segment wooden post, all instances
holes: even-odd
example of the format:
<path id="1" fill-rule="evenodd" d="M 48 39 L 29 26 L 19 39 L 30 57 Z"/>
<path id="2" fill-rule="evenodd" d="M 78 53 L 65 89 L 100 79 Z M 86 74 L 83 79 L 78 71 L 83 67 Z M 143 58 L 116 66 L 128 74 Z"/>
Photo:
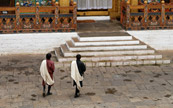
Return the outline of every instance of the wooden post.
<path id="1" fill-rule="evenodd" d="M 77 3 L 75 1 L 73 4 L 74 9 L 73 7 L 73 24 L 76 31 L 77 31 Z"/>
<path id="2" fill-rule="evenodd" d="M 73 6 L 74 2 L 73 0 L 70 0 L 70 6 Z"/>
<path id="3" fill-rule="evenodd" d="M 161 18 L 162 27 L 166 26 L 165 25 L 165 1 L 163 0 L 161 1 L 162 5 Z"/>
<path id="4" fill-rule="evenodd" d="M 147 0 L 145 0 L 144 3 L 145 7 L 144 5 L 144 24 L 143 25 L 146 30 L 147 28 L 147 24 L 148 12 Z"/>
<path id="5" fill-rule="evenodd" d="M 55 6 L 55 0 L 52 0 L 52 6 Z"/>
<path id="6" fill-rule="evenodd" d="M 69 4 L 69 0 L 59 0 L 60 2 L 60 6 L 63 7 L 63 6 L 66 7 L 67 6 L 68 7 L 70 3 Z M 69 10 L 67 9 L 62 9 L 64 10 L 60 10 L 60 13 L 69 13 Z"/>
<path id="7" fill-rule="evenodd" d="M 112 9 L 109 9 L 109 13 L 111 20 L 117 19 L 115 18 L 118 16 L 120 16 L 120 12 L 121 14 L 120 9 L 120 0 L 112 0 Z"/>
<path id="8" fill-rule="evenodd" d="M 40 28 L 39 23 L 39 2 L 36 2 L 36 8 L 35 13 L 36 21 L 35 25 L 36 23 L 36 27 L 37 29 Z"/>
<path id="9" fill-rule="evenodd" d="M 125 3 L 127 3 L 126 14 L 126 29 L 128 29 L 130 25 L 130 0 L 129 0 Z"/>
<path id="10" fill-rule="evenodd" d="M 138 4 L 138 0 L 131 0 L 131 3 L 129 3 L 133 6 L 139 5 Z M 130 11 L 134 13 L 138 12 L 138 9 L 134 9 L 132 10 Z"/>
<path id="11" fill-rule="evenodd" d="M 58 24 L 59 14 L 59 9 L 58 5 L 59 7 L 59 2 L 56 2 L 55 5 L 55 29 L 59 28 L 58 27 L 57 24 Z"/>
<path id="12" fill-rule="evenodd" d="M 17 32 L 20 28 L 20 5 L 18 1 L 16 4 L 16 13 L 15 11 L 16 15 L 16 30 Z"/>

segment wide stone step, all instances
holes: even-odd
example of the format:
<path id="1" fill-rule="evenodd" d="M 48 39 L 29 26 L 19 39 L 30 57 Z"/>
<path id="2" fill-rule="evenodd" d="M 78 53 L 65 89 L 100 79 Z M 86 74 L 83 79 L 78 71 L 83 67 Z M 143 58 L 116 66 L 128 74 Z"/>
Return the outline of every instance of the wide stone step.
<path id="1" fill-rule="evenodd" d="M 143 54 L 154 54 L 155 52 L 156 51 L 151 49 L 139 50 L 126 50 L 120 51 L 122 50 L 112 51 L 92 51 L 78 52 L 73 52 L 69 51 L 69 50 L 66 45 L 61 45 L 61 50 L 65 58 L 66 57 L 75 57 L 77 54 L 81 54 L 83 56 L 109 56 L 113 55 L 111 56 L 116 55 L 133 55 L 138 54 L 136 55 Z M 58 50 L 57 48 L 56 52 Z"/>
<path id="2" fill-rule="evenodd" d="M 98 37 L 111 36 L 129 36 L 131 35 L 126 32 L 124 32 L 124 30 L 119 31 L 118 29 L 118 31 L 106 32 L 100 32 L 102 31 L 98 32 L 87 32 L 83 33 L 79 32 L 78 35 L 81 37 Z"/>
<path id="3" fill-rule="evenodd" d="M 147 49 L 147 45 L 126 45 L 112 46 L 96 46 L 98 47 L 94 46 L 93 48 L 93 46 L 81 47 L 75 47 L 71 41 L 67 41 L 66 46 L 67 44 L 68 49 L 71 51 L 97 51 L 112 50 L 127 50 L 132 49 L 130 50 L 135 49 Z"/>
<path id="4" fill-rule="evenodd" d="M 79 40 L 82 41 L 101 41 L 114 40 L 132 40 L 132 36 L 103 36 L 101 37 L 91 37 L 93 38 L 89 37 L 80 37 Z"/>
<path id="5" fill-rule="evenodd" d="M 115 61 L 111 62 L 113 61 L 108 62 L 110 61 L 104 62 L 106 61 L 98 62 L 83 62 L 85 63 L 87 67 L 105 67 L 118 66 L 125 65 L 123 66 L 130 65 L 156 65 L 169 64 L 170 62 L 170 60 L 164 59 L 165 60 L 161 59 L 157 59 L 159 60 L 135 60 L 119 61 Z M 70 67 L 71 63 L 72 62 L 57 62 L 55 63 L 56 67 Z"/>
<path id="6" fill-rule="evenodd" d="M 121 56 L 104 56 L 88 57 L 82 56 L 81 60 L 86 61 L 118 61 L 133 60 L 137 60 L 152 59 L 161 59 L 162 57 L 162 55 L 123 55 Z M 75 57 L 63 57 L 63 56 L 60 50 L 59 51 L 57 50 L 56 49 L 55 53 L 58 61 L 61 62 L 68 62 L 72 61 L 76 59 Z"/>
<path id="7" fill-rule="evenodd" d="M 123 40 L 117 41 L 111 41 L 113 40 L 109 41 L 79 41 L 79 39 L 77 38 L 72 38 L 72 40 L 71 40 L 75 47 L 76 46 L 95 46 L 106 45 L 104 46 L 113 45 L 127 45 L 138 44 L 141 42 L 138 40 L 125 40 L 121 41 Z"/>
<path id="8" fill-rule="evenodd" d="M 130 55 L 132 56 L 128 55 L 130 56 L 117 56 L 103 57 L 82 57 L 81 60 L 86 61 L 119 61 L 134 60 L 143 60 L 146 59 L 144 60 L 151 59 L 161 59 L 162 57 L 162 55 L 140 55 L 136 56 Z M 77 58 L 66 58 L 58 56 L 56 57 L 60 57 L 58 59 L 59 62 L 69 62 L 74 60 Z"/>
<path id="9" fill-rule="evenodd" d="M 75 56 L 80 53 L 82 56 L 81 60 L 89 67 L 108 66 L 130 65 L 148 65 L 165 64 L 169 64 L 171 60 L 168 60 L 162 57 L 163 56 L 156 53 L 155 55 L 155 50 L 149 46 L 139 40 L 136 39 L 131 36 L 103 36 L 104 34 L 101 36 L 97 36 L 89 37 L 85 36 L 81 37 L 75 37 L 70 40 L 71 41 L 66 41 L 66 44 L 61 45 L 61 47 L 56 49 L 55 52 L 58 63 L 56 62 L 57 67 L 70 67 L 71 61 L 76 60 Z"/>

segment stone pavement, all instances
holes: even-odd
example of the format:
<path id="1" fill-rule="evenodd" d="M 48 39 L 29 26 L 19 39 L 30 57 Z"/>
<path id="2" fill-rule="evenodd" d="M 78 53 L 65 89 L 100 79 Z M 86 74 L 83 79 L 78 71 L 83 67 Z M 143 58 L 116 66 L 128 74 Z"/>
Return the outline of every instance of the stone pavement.
<path id="1" fill-rule="evenodd" d="M 84 86 L 81 91 L 81 96 L 78 98 L 74 98 L 74 90 L 75 90 L 72 86 L 72 81 L 70 75 L 70 68 L 60 68 L 56 69 L 54 76 L 56 82 L 53 87 L 52 90 L 53 95 L 42 98 L 42 86 L 41 84 L 42 80 L 39 74 L 39 67 L 41 62 L 44 58 L 44 55 L 9 55 L 7 56 L 0 56 L 0 108 L 173 108 L 173 64 L 165 65 L 161 65 L 154 66 L 150 65 L 142 66 L 129 66 L 109 67 L 105 67 L 87 68 L 85 75 Z"/>

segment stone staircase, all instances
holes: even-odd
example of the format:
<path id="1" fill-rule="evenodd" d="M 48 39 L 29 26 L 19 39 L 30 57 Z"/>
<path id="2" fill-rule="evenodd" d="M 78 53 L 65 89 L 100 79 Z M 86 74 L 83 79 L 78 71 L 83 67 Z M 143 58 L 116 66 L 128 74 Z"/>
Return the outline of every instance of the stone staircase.
<path id="1" fill-rule="evenodd" d="M 132 36 L 126 35 L 120 36 L 114 35 L 108 36 L 104 35 L 92 36 L 81 35 L 80 37 L 74 37 L 70 39 L 72 40 L 67 41 L 66 44 L 61 45 L 60 47 L 55 49 L 55 53 L 57 60 L 56 65 L 59 67 L 69 67 L 71 63 L 71 61 L 77 59 L 74 57 L 78 54 L 82 54 L 82 58 L 81 60 L 89 67 L 109 66 L 130 65 L 146 65 L 153 64 L 151 65 L 160 64 L 169 64 L 171 60 L 163 59 L 162 55 L 158 54 L 157 53 L 154 49 L 137 39 Z"/>

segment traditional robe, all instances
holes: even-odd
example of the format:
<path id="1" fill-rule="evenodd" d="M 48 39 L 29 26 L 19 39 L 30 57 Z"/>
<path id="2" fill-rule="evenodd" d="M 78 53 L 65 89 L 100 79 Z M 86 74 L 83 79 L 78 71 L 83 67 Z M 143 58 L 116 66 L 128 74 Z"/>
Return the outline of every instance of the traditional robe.
<path id="1" fill-rule="evenodd" d="M 45 84 L 52 85 L 54 84 L 53 73 L 55 69 L 54 64 L 54 62 L 50 60 L 43 60 L 40 67 L 40 73 L 43 79 L 43 80 L 42 84 L 45 85 Z"/>
<path id="2" fill-rule="evenodd" d="M 74 81 L 74 85 L 77 85 L 77 87 L 80 91 L 80 89 L 83 85 L 82 84 L 84 72 L 85 72 L 86 68 L 83 62 L 79 60 L 75 60 L 77 61 L 72 61 L 71 66 L 71 76 Z"/>

